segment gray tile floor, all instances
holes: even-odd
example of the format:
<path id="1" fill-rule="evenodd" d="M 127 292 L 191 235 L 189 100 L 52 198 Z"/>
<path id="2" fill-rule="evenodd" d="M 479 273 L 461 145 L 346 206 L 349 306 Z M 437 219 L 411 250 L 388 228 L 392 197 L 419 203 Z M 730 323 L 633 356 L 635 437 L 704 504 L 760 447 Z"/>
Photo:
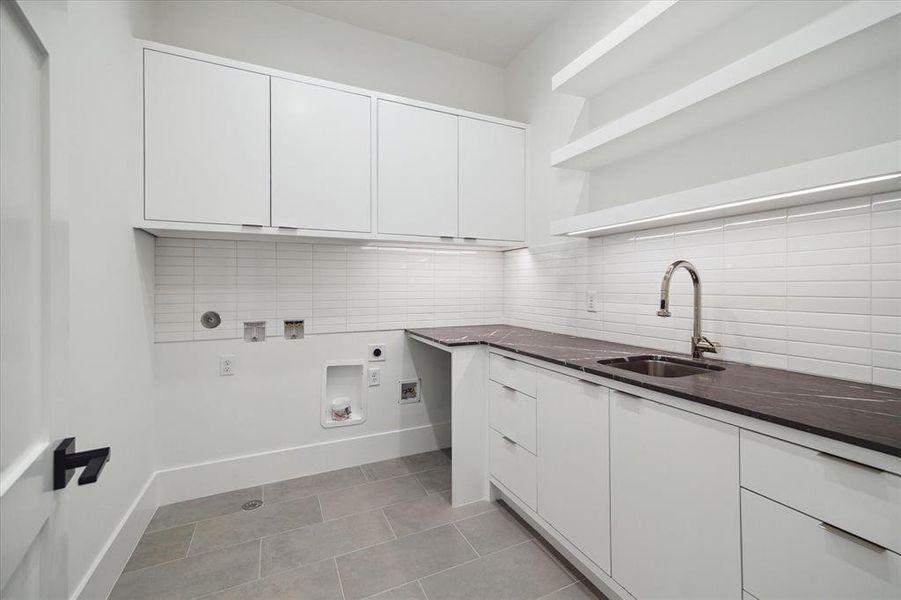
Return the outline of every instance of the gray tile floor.
<path id="1" fill-rule="evenodd" d="M 224 493 L 159 507 L 112 592 L 111 600 L 175 599 L 314 600 L 421 600 L 586 600 L 604 597 L 584 582 L 578 572 L 559 557 L 502 503 L 478 502 L 454 509 L 450 504 L 450 453 L 436 451 Z M 261 498 L 264 505 L 252 511 L 242 510 L 242 503 Z"/>

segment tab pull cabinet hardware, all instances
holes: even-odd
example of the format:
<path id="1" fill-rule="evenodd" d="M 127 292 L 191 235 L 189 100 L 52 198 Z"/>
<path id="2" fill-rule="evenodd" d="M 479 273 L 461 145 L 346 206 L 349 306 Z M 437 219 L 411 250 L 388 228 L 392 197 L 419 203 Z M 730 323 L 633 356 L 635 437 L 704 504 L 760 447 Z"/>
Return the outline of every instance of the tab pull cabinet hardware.
<path id="1" fill-rule="evenodd" d="M 63 439 L 54 451 L 54 490 L 64 489 L 72 477 L 75 469 L 85 467 L 77 482 L 79 486 L 96 482 L 106 464 L 110 459 L 111 449 L 108 447 L 79 452 L 75 452 L 75 437 Z"/>

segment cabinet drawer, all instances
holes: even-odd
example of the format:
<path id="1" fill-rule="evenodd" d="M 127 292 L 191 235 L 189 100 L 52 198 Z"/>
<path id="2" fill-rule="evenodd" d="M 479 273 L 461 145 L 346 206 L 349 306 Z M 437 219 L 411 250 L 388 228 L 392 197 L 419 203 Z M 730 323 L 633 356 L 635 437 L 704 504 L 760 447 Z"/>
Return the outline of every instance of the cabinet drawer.
<path id="1" fill-rule="evenodd" d="M 901 552 L 901 477 L 800 446 L 751 432 L 741 430 L 741 485 L 748 489 L 897 552 Z"/>
<path id="2" fill-rule="evenodd" d="M 536 399 L 491 380 L 489 384 L 489 418 L 490 426 L 498 432 L 512 439 L 519 445 L 537 455 L 536 410 Z"/>
<path id="3" fill-rule="evenodd" d="M 743 489 L 741 496 L 742 510 L 743 585 L 746 590 L 760 600 L 782 599 L 845 600 L 852 598 L 859 600 L 896 599 L 901 588 L 901 556 L 888 550 L 880 550 L 845 533 L 822 525 L 820 521 Z"/>
<path id="4" fill-rule="evenodd" d="M 498 432 L 491 430 L 490 435 L 490 446 L 489 453 L 490 473 L 494 477 L 522 500 L 525 504 L 534 509 L 536 505 L 537 488 L 536 465 L 536 457 L 525 449 L 513 442 L 506 439 Z"/>
<path id="5" fill-rule="evenodd" d="M 535 366 L 500 355 L 492 353 L 489 356 L 489 375 L 490 379 L 502 385 L 516 390 L 530 396 L 535 397 L 536 391 L 537 368 Z"/>

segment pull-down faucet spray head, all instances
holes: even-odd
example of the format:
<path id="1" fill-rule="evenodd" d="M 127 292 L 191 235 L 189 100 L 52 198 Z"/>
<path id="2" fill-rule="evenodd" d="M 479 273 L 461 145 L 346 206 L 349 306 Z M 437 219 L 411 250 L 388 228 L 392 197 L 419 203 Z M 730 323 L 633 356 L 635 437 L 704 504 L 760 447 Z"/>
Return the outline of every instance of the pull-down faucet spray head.
<path id="1" fill-rule="evenodd" d="M 660 308 L 657 312 L 657 315 L 661 317 L 670 317 L 671 313 L 668 309 L 668 289 L 666 292 L 662 291 L 661 293 Z"/>
<path id="2" fill-rule="evenodd" d="M 693 285 L 693 333 L 691 343 L 693 358 L 700 358 L 704 352 L 711 352 L 716 353 L 718 345 L 710 341 L 702 335 L 701 330 L 702 317 L 701 312 L 701 290 L 700 279 L 697 269 L 689 262 L 685 260 L 677 260 L 668 267 L 664 275 L 661 285 L 660 307 L 656 314 L 661 317 L 670 317 L 671 313 L 669 309 L 669 297 L 670 283 L 674 272 L 680 267 L 685 269 L 690 274 Z"/>

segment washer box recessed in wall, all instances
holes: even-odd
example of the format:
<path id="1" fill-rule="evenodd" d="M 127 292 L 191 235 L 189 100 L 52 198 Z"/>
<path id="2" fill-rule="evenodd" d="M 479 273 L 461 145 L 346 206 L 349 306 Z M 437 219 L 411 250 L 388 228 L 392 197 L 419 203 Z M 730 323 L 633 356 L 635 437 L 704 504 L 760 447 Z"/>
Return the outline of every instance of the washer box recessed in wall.
<path id="1" fill-rule="evenodd" d="M 322 394 L 320 412 L 322 426 L 327 428 L 361 424 L 365 421 L 366 415 L 365 410 L 368 387 L 366 380 L 365 365 L 362 361 L 333 361 L 323 363 Z M 335 403 L 343 405 L 344 400 L 349 403 L 350 411 L 349 417 L 345 419 L 336 419 L 332 412 L 332 407 Z"/>

